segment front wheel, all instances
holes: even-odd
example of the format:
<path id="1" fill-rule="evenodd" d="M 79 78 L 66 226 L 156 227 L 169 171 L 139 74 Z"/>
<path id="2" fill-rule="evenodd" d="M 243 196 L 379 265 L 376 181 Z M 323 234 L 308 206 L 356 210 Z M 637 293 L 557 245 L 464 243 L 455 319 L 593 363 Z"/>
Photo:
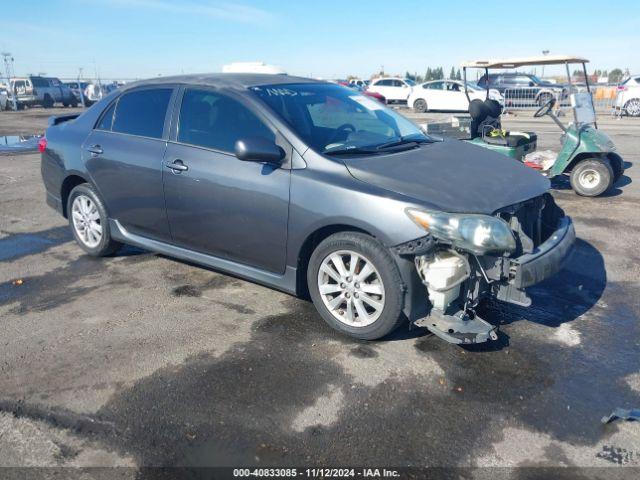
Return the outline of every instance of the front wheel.
<path id="1" fill-rule="evenodd" d="M 427 112 L 428 108 L 426 101 L 423 99 L 418 99 L 414 102 L 413 107 L 415 112 L 418 113 L 422 113 Z"/>
<path id="2" fill-rule="evenodd" d="M 636 117 L 640 116 L 640 99 L 632 99 L 625 103 L 624 110 L 628 116 Z"/>
<path id="3" fill-rule="evenodd" d="M 578 195 L 593 197 L 600 195 L 613 186 L 614 174 L 612 167 L 607 159 L 594 158 L 580 161 L 572 170 L 570 176 L 570 182 L 573 189 Z"/>
<path id="4" fill-rule="evenodd" d="M 307 274 L 307 281 L 312 300 L 323 319 L 336 330 L 355 338 L 367 340 L 379 339 L 390 333 L 398 327 L 402 320 L 402 307 L 403 303 L 402 282 L 398 269 L 393 259 L 384 246 L 368 235 L 356 232 L 341 232 L 328 237 L 317 246 L 310 259 Z"/>
<path id="5" fill-rule="evenodd" d="M 117 251 L 121 244 L 111 238 L 107 214 L 103 203 L 96 191 L 88 184 L 82 184 L 75 187 L 70 193 L 67 204 L 67 214 L 71 230 L 76 241 L 85 252 L 93 256 L 107 256 Z"/>

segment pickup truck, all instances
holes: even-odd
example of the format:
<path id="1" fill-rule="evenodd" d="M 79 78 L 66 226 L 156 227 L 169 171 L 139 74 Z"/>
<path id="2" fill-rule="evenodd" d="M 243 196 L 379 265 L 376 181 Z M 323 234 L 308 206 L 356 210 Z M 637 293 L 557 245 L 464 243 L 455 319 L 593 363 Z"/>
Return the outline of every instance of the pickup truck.
<path id="1" fill-rule="evenodd" d="M 15 96 L 15 100 L 17 104 L 17 109 L 21 109 L 27 106 L 41 105 L 45 108 L 52 108 L 56 103 L 60 103 L 66 107 L 77 107 L 78 101 L 71 89 L 66 86 L 57 78 L 53 77 L 30 76 L 22 78 L 10 78 L 10 86 Z"/>

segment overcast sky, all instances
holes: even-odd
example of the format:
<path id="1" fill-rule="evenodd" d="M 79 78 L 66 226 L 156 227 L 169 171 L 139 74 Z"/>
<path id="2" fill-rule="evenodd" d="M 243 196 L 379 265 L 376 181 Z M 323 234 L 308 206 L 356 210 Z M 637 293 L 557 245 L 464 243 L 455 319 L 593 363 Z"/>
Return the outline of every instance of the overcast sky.
<path id="1" fill-rule="evenodd" d="M 292 74 L 338 79 L 351 74 L 368 77 L 382 67 L 389 73 L 424 72 L 428 66 L 443 66 L 446 72 L 464 60 L 492 57 L 538 55 L 542 50 L 584 56 L 592 61 L 590 68 L 610 69 L 618 67 L 640 74 L 640 2 L 627 0 L 613 2 L 597 1 L 537 0 L 533 2 L 498 1 L 486 2 L 454 0 L 433 2 L 425 0 L 369 1 L 325 0 L 220 2 L 201 0 L 41 0 L 24 0 L 17 2 L 3 2 L 0 50 L 13 53 L 15 74 L 40 73 L 62 77 L 76 77 L 80 66 L 88 77 L 97 73 L 104 78 L 141 78 L 159 75 L 219 71 L 224 64 L 236 61 L 262 61 L 281 66 Z"/>

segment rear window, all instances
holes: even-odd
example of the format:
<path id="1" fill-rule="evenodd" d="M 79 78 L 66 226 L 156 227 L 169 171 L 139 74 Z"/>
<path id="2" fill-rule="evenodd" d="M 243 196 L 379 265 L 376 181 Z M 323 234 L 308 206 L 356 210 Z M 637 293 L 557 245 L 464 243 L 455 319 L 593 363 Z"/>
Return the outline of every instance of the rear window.
<path id="1" fill-rule="evenodd" d="M 40 77 L 32 77 L 31 82 L 32 80 L 32 85 L 37 88 L 39 87 L 42 88 L 47 87 L 49 86 L 49 82 L 45 79 Z"/>
<path id="2" fill-rule="evenodd" d="M 159 88 L 157 89 L 147 89 L 130 92 L 125 94 L 118 100 L 112 127 L 112 131 L 119 133 L 155 138 L 162 138 L 166 113 L 173 88 Z"/>

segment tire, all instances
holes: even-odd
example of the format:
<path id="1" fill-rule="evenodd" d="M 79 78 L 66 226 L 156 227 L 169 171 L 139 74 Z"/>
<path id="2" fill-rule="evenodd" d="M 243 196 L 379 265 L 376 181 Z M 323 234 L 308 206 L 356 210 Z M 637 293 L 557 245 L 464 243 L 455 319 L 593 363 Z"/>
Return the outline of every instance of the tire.
<path id="1" fill-rule="evenodd" d="M 76 186 L 70 193 L 67 203 L 67 214 L 71 231 L 76 241 L 83 250 L 90 255 L 98 257 L 110 255 L 119 249 L 121 244 L 111 238 L 107 213 L 103 202 L 92 186 L 86 183 Z M 97 224 L 101 233 L 96 242 L 96 232 L 98 231 Z"/>
<path id="2" fill-rule="evenodd" d="M 537 105 L 541 107 L 542 106 L 550 100 L 553 96 L 552 94 L 548 93 L 542 93 L 538 96 L 537 101 Z"/>
<path id="3" fill-rule="evenodd" d="M 612 184 L 614 186 L 624 173 L 623 159 L 618 158 L 609 158 L 608 160 L 614 174 Z"/>
<path id="4" fill-rule="evenodd" d="M 307 283 L 311 297 L 316 308 L 326 323 L 340 332 L 357 339 L 372 340 L 382 338 L 397 328 L 404 318 L 402 313 L 403 299 L 402 281 L 396 264 L 387 249 L 369 235 L 356 232 L 339 232 L 325 239 L 317 246 L 310 258 L 307 273 Z M 342 260 L 343 276 L 333 259 L 337 257 Z M 353 276 L 349 275 L 352 258 L 356 258 Z M 326 273 L 328 268 L 332 271 L 333 277 Z M 367 276 L 358 278 L 358 272 Z M 334 308 L 329 307 L 333 301 Z M 324 290 L 321 294 L 321 284 Z M 366 274 L 365 269 L 371 273 Z"/>
<path id="5" fill-rule="evenodd" d="M 53 107 L 54 106 L 54 102 L 52 97 L 48 94 L 44 96 L 43 101 L 43 107 L 48 109 Z"/>
<path id="6" fill-rule="evenodd" d="M 578 195 L 592 197 L 600 195 L 608 190 L 612 187 L 614 179 L 614 173 L 612 167 L 607 159 L 593 158 L 580 161 L 572 170 L 570 176 L 570 182 L 573 189 Z"/>
<path id="7" fill-rule="evenodd" d="M 635 98 L 626 102 L 623 108 L 625 113 L 629 116 L 635 117 L 639 117 L 640 115 L 640 99 L 636 98 Z"/>
<path id="8" fill-rule="evenodd" d="M 425 99 L 418 99 L 414 102 L 413 107 L 415 112 L 418 113 L 424 113 L 428 111 L 428 107 Z"/>

